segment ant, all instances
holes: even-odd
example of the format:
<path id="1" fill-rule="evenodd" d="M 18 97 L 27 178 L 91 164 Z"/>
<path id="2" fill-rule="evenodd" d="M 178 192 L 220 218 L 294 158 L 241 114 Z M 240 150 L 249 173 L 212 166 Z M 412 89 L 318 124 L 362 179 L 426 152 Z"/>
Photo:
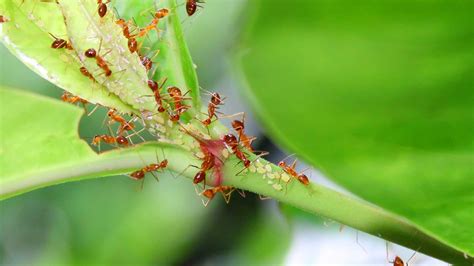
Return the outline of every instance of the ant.
<path id="1" fill-rule="evenodd" d="M 205 188 L 206 172 L 207 171 L 213 168 L 215 164 L 215 156 L 211 153 L 206 151 L 204 155 L 203 162 L 201 163 L 201 167 L 199 172 L 197 172 L 193 179 L 193 183 L 196 185 L 204 181 L 204 185 L 203 188 Z"/>
<path id="2" fill-rule="evenodd" d="M 118 19 L 115 23 L 122 27 L 123 31 L 123 35 L 128 39 L 128 47 L 130 52 L 133 53 L 138 51 L 138 43 L 136 39 L 130 35 L 130 31 L 128 25 L 128 24 L 125 20 L 121 19 Z"/>
<path id="3" fill-rule="evenodd" d="M 80 71 L 82 74 L 90 79 L 95 82 L 96 81 L 95 79 L 92 75 L 87 69 L 87 68 L 83 66 L 83 67 L 80 68 Z"/>
<path id="4" fill-rule="evenodd" d="M 155 12 L 155 13 L 152 20 L 149 25 L 145 26 L 145 28 L 141 29 L 138 34 L 136 34 L 137 37 L 141 37 L 146 36 L 148 32 L 156 28 L 158 24 L 159 20 L 167 16 L 169 12 L 169 10 L 165 8 L 163 8 L 159 10 Z"/>
<path id="5" fill-rule="evenodd" d="M 197 8 L 197 7 L 201 7 L 201 8 L 203 7 L 197 4 L 200 3 L 204 3 L 204 1 L 200 0 L 187 0 L 186 3 L 186 11 L 189 17 L 190 16 L 191 16 L 196 12 Z"/>
<path id="6" fill-rule="evenodd" d="M 4 23 L 9 21 L 10 20 L 6 17 L 2 15 L 0 15 L 0 23 Z"/>
<path id="7" fill-rule="evenodd" d="M 231 134 L 228 134 L 223 137 L 223 139 L 224 143 L 229 147 L 239 160 L 241 160 L 246 168 L 250 167 L 251 161 L 246 158 L 246 155 L 238 148 L 239 143 L 235 135 Z"/>
<path id="8" fill-rule="evenodd" d="M 98 6 L 98 14 L 101 18 L 105 16 L 107 12 L 107 5 L 105 5 L 111 1 L 109 0 L 106 1 L 108 2 L 104 3 L 101 1 L 103 0 L 98 0 L 97 2 Z"/>
<path id="9" fill-rule="evenodd" d="M 55 39 L 51 45 L 51 48 L 56 49 L 58 49 L 65 48 L 69 50 L 73 50 L 71 43 L 63 39 L 57 37 L 50 33 L 49 34 Z"/>
<path id="10" fill-rule="evenodd" d="M 158 112 L 162 112 L 161 113 L 165 111 L 165 109 L 163 106 L 162 97 L 160 93 L 161 88 L 163 87 L 167 80 L 166 77 L 165 79 L 160 86 L 159 86 L 157 82 L 152 80 L 148 80 L 148 84 L 149 88 L 153 91 L 155 100 L 158 106 Z M 179 121 L 179 118 L 178 119 Z"/>
<path id="11" fill-rule="evenodd" d="M 242 120 L 235 120 L 231 123 L 233 128 L 239 135 L 239 140 L 243 146 L 249 150 L 249 151 L 253 152 L 253 149 L 251 145 L 253 141 L 256 138 L 247 136 L 244 131 L 245 129 L 245 123 L 244 125 L 245 117 L 245 113 Z"/>
<path id="12" fill-rule="evenodd" d="M 211 99 L 208 105 L 208 118 L 202 121 L 201 121 L 203 125 L 208 126 L 212 123 L 212 118 L 214 117 L 218 118 L 216 114 L 216 110 L 221 103 L 222 105 L 222 100 L 219 94 L 215 92 L 211 94 Z"/>
<path id="13" fill-rule="evenodd" d="M 62 101 L 74 104 L 77 103 L 87 104 L 88 102 L 88 101 L 77 96 L 73 96 L 73 95 L 65 91 L 62 95 L 61 97 Z"/>
<path id="14" fill-rule="evenodd" d="M 190 108 L 191 107 L 186 105 L 181 102 L 185 99 L 184 97 L 188 92 L 186 94 L 182 95 L 182 93 L 180 89 L 178 87 L 172 86 L 173 87 L 169 87 L 167 90 L 170 96 L 173 100 L 174 105 L 175 109 L 175 112 L 180 115 L 181 114 L 185 112 L 186 110 Z"/>
<path id="15" fill-rule="evenodd" d="M 164 160 L 158 163 L 155 163 L 147 165 L 141 169 L 138 170 L 130 174 L 130 177 L 135 180 L 139 180 L 143 179 L 146 173 L 152 173 L 152 174 L 158 182 L 159 181 L 158 177 L 153 174 L 153 172 L 155 172 L 161 169 L 162 169 L 166 168 L 168 164 L 168 160 L 164 159 Z"/>
<path id="16" fill-rule="evenodd" d="M 129 131 L 134 129 L 135 127 L 133 123 L 129 122 L 128 122 L 121 116 L 117 114 L 115 109 L 111 109 L 107 112 L 107 116 L 111 119 L 109 120 L 114 121 L 120 123 L 119 134 L 120 136 L 123 132 L 124 131 Z"/>
<path id="17" fill-rule="evenodd" d="M 279 162 L 278 166 L 283 169 L 286 173 L 295 178 L 301 183 L 306 186 L 310 183 L 309 179 L 306 175 L 302 173 L 298 174 L 295 169 L 297 160 L 295 159 L 293 163 L 291 165 L 287 165 L 283 160 Z"/>
<path id="18" fill-rule="evenodd" d="M 99 146 L 99 151 L 100 149 L 100 143 L 103 142 L 107 143 L 108 144 L 117 144 L 121 146 L 127 146 L 129 145 L 129 141 L 123 136 L 114 137 L 110 135 L 106 135 L 105 134 L 101 135 L 98 135 L 94 136 L 94 137 L 91 144 L 95 146 Z"/>
<path id="19" fill-rule="evenodd" d="M 109 67 L 106 61 L 101 56 L 97 54 L 96 50 L 93 48 L 91 48 L 85 51 L 85 56 L 89 58 L 95 58 L 96 60 L 97 65 L 102 69 L 104 70 L 105 74 L 106 78 L 107 77 L 111 76 L 112 72 Z M 99 50 L 100 52 L 100 47 Z"/>

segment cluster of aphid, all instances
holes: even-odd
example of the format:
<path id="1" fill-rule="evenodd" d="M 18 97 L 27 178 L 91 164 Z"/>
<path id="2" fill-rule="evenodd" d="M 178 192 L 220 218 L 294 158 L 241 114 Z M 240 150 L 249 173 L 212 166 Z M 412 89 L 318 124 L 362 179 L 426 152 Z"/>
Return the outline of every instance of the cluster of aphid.
<path id="1" fill-rule="evenodd" d="M 191 166 L 199 169 L 193 179 L 193 183 L 197 186 L 203 184 L 203 189 L 199 194 L 208 199 L 205 205 L 217 194 L 221 193 L 227 203 L 235 188 L 223 185 L 223 166 L 230 153 L 234 155 L 244 167 L 238 174 L 246 170 L 253 171 L 261 171 L 259 157 L 266 154 L 262 152 L 255 160 L 251 161 L 247 152 L 253 152 L 252 142 L 256 139 L 245 134 L 245 114 L 241 120 L 234 120 L 231 125 L 237 134 L 229 133 L 216 138 L 210 137 L 209 128 L 212 123 L 219 119 L 219 107 L 224 104 L 224 100 L 217 92 L 209 93 L 210 100 L 207 106 L 207 113 L 195 115 L 194 119 L 196 119 L 201 130 L 197 129 L 190 123 L 184 123 L 181 118 L 192 106 L 187 103 L 186 93 L 176 86 L 164 87 L 168 78 L 164 77 L 160 84 L 151 78 L 146 82 L 156 105 L 156 112 L 167 118 L 172 125 L 177 125 L 178 129 L 191 138 L 197 156 L 201 162 L 200 166 Z M 131 140 L 131 136 L 138 135 L 144 140 L 136 129 L 135 123 L 140 117 L 145 130 L 148 125 L 145 121 L 144 114 L 134 114 L 133 118 L 128 120 L 115 109 L 109 109 L 107 113 L 107 125 L 110 133 L 93 136 L 91 144 L 100 148 L 100 144 L 104 143 L 118 147 L 127 147 L 134 144 Z M 129 52 L 139 57 L 140 62 L 147 72 L 152 72 L 150 76 L 154 76 L 153 65 L 153 58 L 140 54 L 141 44 L 139 40 L 158 28 L 159 22 L 170 14 L 169 10 L 164 7 L 154 12 L 151 21 L 143 27 L 139 27 L 132 22 L 119 18 L 114 20 L 115 24 L 119 26 L 124 37 L 126 38 Z M 96 65 L 105 79 L 109 79 L 115 72 L 106 58 L 107 54 L 111 52 L 101 53 L 102 40 L 100 40 L 99 49 L 90 48 L 81 53 L 86 60 L 94 60 L 94 64 L 88 66 Z M 168 165 L 167 158 L 156 162 L 128 174 L 133 180 L 144 180 L 146 174 L 150 173 L 157 179 L 156 172 L 166 169 Z M 278 179 L 289 181 L 292 176 L 305 185 L 309 184 L 308 178 L 303 174 L 298 174 L 295 169 L 296 160 L 291 166 L 282 161 L 279 166 L 289 175 Z M 50 46 L 53 49 L 64 49 L 74 51 L 73 42 L 58 37 L 50 33 L 53 40 Z M 65 92 L 60 98 L 67 103 L 82 105 L 87 112 L 86 105 L 90 103 L 84 99 Z M 97 0 L 97 8 L 96 15 L 102 20 L 108 13 L 108 4 L 111 0 Z M 194 14 L 202 2 L 198 0 L 186 0 L 186 12 L 190 17 Z M 79 68 L 80 73 L 95 83 L 98 83 L 98 76 L 84 65 Z M 210 172 L 214 179 L 213 188 L 206 188 L 206 178 Z M 0 16 L 0 23 L 9 22 L 8 18 Z M 117 125 L 117 129 L 114 133 L 111 126 Z M 268 177 L 272 176 L 271 167 L 267 174 Z M 274 186 L 276 190 L 281 190 L 281 186 Z M 206 128 L 209 134 L 201 133 Z M 94 112 L 95 108 L 88 115 Z"/>

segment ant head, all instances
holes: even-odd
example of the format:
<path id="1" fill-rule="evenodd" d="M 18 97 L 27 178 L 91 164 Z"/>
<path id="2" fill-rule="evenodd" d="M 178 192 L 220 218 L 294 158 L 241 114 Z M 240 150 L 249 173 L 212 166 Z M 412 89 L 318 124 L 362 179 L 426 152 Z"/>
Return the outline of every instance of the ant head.
<path id="1" fill-rule="evenodd" d="M 206 176 L 206 173 L 204 171 L 200 171 L 197 173 L 196 174 L 193 179 L 193 183 L 196 184 L 200 183 L 205 180 Z"/>
<path id="2" fill-rule="evenodd" d="M 122 25 L 126 24 L 125 20 L 121 18 L 120 18 L 116 20 L 116 24 L 121 25 Z"/>
<path id="3" fill-rule="evenodd" d="M 150 58 L 146 57 L 147 56 L 144 56 L 140 57 L 142 65 L 148 70 L 150 70 L 152 67 L 153 63 Z"/>
<path id="4" fill-rule="evenodd" d="M 202 123 L 206 126 L 210 125 L 211 123 L 211 119 L 207 118 L 208 119 L 205 119 Z"/>
<path id="5" fill-rule="evenodd" d="M 214 193 L 213 189 L 207 189 L 203 191 L 202 194 L 202 196 L 203 194 L 206 198 L 211 199 L 214 197 L 215 193 Z"/>
<path id="6" fill-rule="evenodd" d="M 236 131 L 240 131 L 244 129 L 245 127 L 243 122 L 239 120 L 235 120 L 232 122 L 232 126 Z"/>
<path id="7" fill-rule="evenodd" d="M 89 58 L 95 58 L 97 54 L 96 50 L 92 48 L 89 49 L 85 51 L 85 56 Z"/>
<path id="8" fill-rule="evenodd" d="M 148 82 L 147 82 L 150 89 L 154 92 L 158 90 L 158 83 L 152 80 L 148 80 Z"/>
<path id="9" fill-rule="evenodd" d="M 111 109 L 107 112 L 107 116 L 112 117 L 114 115 L 115 111 L 115 109 Z"/>
<path id="10" fill-rule="evenodd" d="M 279 167 L 285 167 L 286 165 L 287 164 L 283 161 L 280 161 L 278 164 Z"/>

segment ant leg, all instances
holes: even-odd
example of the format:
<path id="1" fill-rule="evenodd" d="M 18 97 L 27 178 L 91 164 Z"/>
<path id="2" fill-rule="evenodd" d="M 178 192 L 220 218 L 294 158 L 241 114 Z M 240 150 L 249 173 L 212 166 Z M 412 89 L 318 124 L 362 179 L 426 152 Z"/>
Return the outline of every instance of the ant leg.
<path id="1" fill-rule="evenodd" d="M 259 199 L 262 200 L 267 200 L 271 199 L 271 197 L 265 196 L 260 195 L 262 194 L 257 194 L 259 195 Z"/>
<path id="2" fill-rule="evenodd" d="M 356 241 L 357 245 L 359 245 L 366 254 L 368 254 L 367 250 L 360 244 L 358 236 L 359 231 L 357 229 L 356 234 Z"/>
<path id="3" fill-rule="evenodd" d="M 96 104 L 94 108 L 88 113 L 87 112 L 87 116 L 91 116 L 99 107 L 101 105 Z"/>

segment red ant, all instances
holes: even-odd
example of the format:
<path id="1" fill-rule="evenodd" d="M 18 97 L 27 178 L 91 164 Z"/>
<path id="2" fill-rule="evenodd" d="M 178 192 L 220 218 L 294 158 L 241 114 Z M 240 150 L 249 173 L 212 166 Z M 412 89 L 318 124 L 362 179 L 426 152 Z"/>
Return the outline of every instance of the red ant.
<path id="1" fill-rule="evenodd" d="M 105 5 L 111 1 L 109 0 L 105 3 L 102 2 L 102 0 L 98 0 L 97 2 L 98 6 L 98 13 L 101 18 L 105 16 L 107 12 L 107 5 Z"/>
<path id="2" fill-rule="evenodd" d="M 223 137 L 223 139 L 224 143 L 229 147 L 239 160 L 241 160 L 246 168 L 248 168 L 249 167 L 251 163 L 250 160 L 247 159 L 245 154 L 239 149 L 239 143 L 235 135 L 231 134 L 228 134 Z"/>
<path id="3" fill-rule="evenodd" d="M 129 145 L 129 141 L 123 136 L 114 137 L 110 135 L 104 135 L 98 135 L 94 136 L 93 140 L 91 144 L 95 146 L 99 146 L 100 148 L 100 143 L 103 142 L 110 144 L 118 144 L 122 146 L 127 146 Z"/>
<path id="4" fill-rule="evenodd" d="M 182 95 L 182 93 L 180 89 L 178 87 L 172 86 L 173 87 L 169 87 L 167 90 L 170 96 L 173 100 L 174 105 L 175 109 L 175 112 L 180 115 L 181 114 L 185 112 L 186 110 L 190 108 L 191 107 L 186 105 L 181 102 L 185 99 L 184 97 L 187 93 L 184 95 Z"/>
<path id="5" fill-rule="evenodd" d="M 135 127 L 133 123 L 129 122 L 128 122 L 121 116 L 117 114 L 115 109 L 111 109 L 107 112 L 107 116 L 111 119 L 109 120 L 114 121 L 120 123 L 119 134 L 120 136 L 123 132 L 124 131 L 129 131 L 134 129 Z"/>
<path id="6" fill-rule="evenodd" d="M 106 61 L 101 56 L 97 54 L 96 50 L 92 48 L 89 49 L 85 51 L 85 56 L 89 58 L 95 58 L 96 60 L 97 65 L 102 69 L 104 70 L 106 78 L 107 77 L 109 77 L 112 73 Z"/>
<path id="7" fill-rule="evenodd" d="M 208 152 L 207 151 L 204 155 L 203 162 L 201 163 L 201 167 L 199 172 L 197 172 L 193 179 L 193 183 L 197 185 L 198 184 L 204 181 L 204 185 L 203 188 L 205 188 L 206 172 L 214 167 L 216 158 L 215 157 L 212 153 Z"/>
<path id="8" fill-rule="evenodd" d="M 6 17 L 2 15 L 0 15 L 0 23 L 4 23 L 9 21 L 10 20 Z"/>
<path id="9" fill-rule="evenodd" d="M 165 108 L 163 106 L 162 97 L 160 93 L 161 88 L 162 88 L 167 80 L 166 78 L 159 87 L 158 83 L 152 80 L 148 80 L 148 84 L 149 88 L 153 91 L 155 100 L 158 106 L 158 112 L 164 112 L 165 110 Z M 179 121 L 179 118 L 178 119 Z"/>
<path id="10" fill-rule="evenodd" d="M 135 36 L 140 37 L 142 37 L 146 35 L 147 35 L 148 32 L 156 28 L 158 24 L 159 20 L 167 16 L 169 12 L 169 10 L 165 8 L 159 9 L 161 10 L 156 11 L 150 24 L 145 27 L 146 28 L 141 29 L 137 35 Z"/>
<path id="11" fill-rule="evenodd" d="M 202 121 L 201 121 L 203 125 L 208 126 L 212 123 L 212 118 L 214 117 L 218 118 L 216 114 L 216 110 L 221 103 L 222 105 L 222 100 L 219 94 L 217 93 L 212 93 L 211 95 L 211 99 L 208 105 L 208 118 Z"/>
<path id="12" fill-rule="evenodd" d="M 232 126 L 234 129 L 239 135 L 239 140 L 243 146 L 252 152 L 253 150 L 252 146 L 251 145 L 253 141 L 256 138 L 247 136 L 244 131 L 245 130 L 245 126 L 244 122 L 245 118 L 245 114 L 244 113 L 244 118 L 241 120 L 235 120 L 232 122 Z"/>
<path id="13" fill-rule="evenodd" d="M 73 50 L 71 43 L 63 39 L 57 37 L 50 33 L 49 34 L 55 39 L 51 45 L 51 48 L 56 49 L 58 49 L 65 48 L 69 50 Z"/>
<path id="14" fill-rule="evenodd" d="M 191 16 L 196 12 L 197 8 L 197 7 L 201 7 L 201 8 L 203 7 L 197 4 L 198 3 L 204 3 L 204 1 L 200 0 L 187 0 L 186 3 L 186 11 L 189 17 L 190 16 Z"/>
<path id="15" fill-rule="evenodd" d="M 95 79 L 92 75 L 87 69 L 87 68 L 83 66 L 83 67 L 80 68 L 80 71 L 82 74 L 90 79 L 95 82 L 96 81 Z"/>
<path id="16" fill-rule="evenodd" d="M 88 102 L 88 101 L 77 96 L 74 96 L 69 93 L 65 91 L 61 97 L 62 101 L 74 104 L 77 103 L 87 104 Z"/>
<path id="17" fill-rule="evenodd" d="M 309 179 L 306 175 L 302 173 L 298 174 L 295 169 L 296 165 L 296 158 L 293 163 L 291 165 L 287 165 L 284 161 L 285 160 L 280 161 L 278 165 L 281 168 L 289 175 L 295 178 L 301 183 L 306 186 L 310 183 Z"/>
<path id="18" fill-rule="evenodd" d="M 128 47 L 130 52 L 133 53 L 137 51 L 138 51 L 138 43 L 136 39 L 130 35 L 128 24 L 125 20 L 121 19 L 118 19 L 115 23 L 122 27 L 123 31 L 123 35 L 128 39 Z"/>
<path id="19" fill-rule="evenodd" d="M 152 173 L 156 180 L 159 181 L 157 176 L 154 175 L 153 172 L 155 172 L 161 169 L 162 169 L 166 168 L 168 164 L 168 160 L 164 159 L 166 160 L 160 161 L 162 162 L 150 164 L 130 174 L 130 177 L 135 180 L 140 180 L 144 178 L 146 172 L 147 173 Z"/>

